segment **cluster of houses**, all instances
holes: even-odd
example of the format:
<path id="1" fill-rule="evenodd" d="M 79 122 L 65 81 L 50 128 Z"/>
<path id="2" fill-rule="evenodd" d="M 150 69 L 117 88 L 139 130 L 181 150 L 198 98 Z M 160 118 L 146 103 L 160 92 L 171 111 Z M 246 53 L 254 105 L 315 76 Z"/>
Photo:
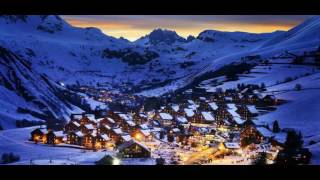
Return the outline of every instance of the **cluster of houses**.
<path id="1" fill-rule="evenodd" d="M 48 130 L 44 128 L 38 128 L 31 132 L 31 139 L 36 142 L 40 142 L 48 144 L 58 144 L 63 143 L 77 146 L 81 146 L 90 149 L 117 149 L 122 156 L 127 157 L 150 157 L 150 149 L 140 142 L 154 141 L 154 138 L 163 139 L 163 134 L 172 135 L 177 139 L 184 139 L 184 136 L 189 137 L 195 134 L 215 134 L 216 128 L 232 128 L 240 131 L 239 138 L 254 137 L 254 142 L 260 143 L 268 139 L 272 138 L 272 132 L 262 125 L 258 125 L 255 121 L 255 117 L 259 115 L 260 111 L 257 107 L 262 105 L 269 106 L 277 105 L 279 101 L 274 95 L 267 95 L 263 96 L 257 93 L 247 94 L 244 89 L 240 92 L 226 92 L 214 93 L 209 96 L 202 96 L 195 98 L 186 98 L 185 100 L 175 103 L 168 103 L 157 110 L 146 112 L 143 111 L 126 113 L 113 111 L 109 110 L 103 118 L 97 118 L 92 114 L 75 114 L 71 115 L 70 121 L 65 125 L 63 130 L 59 131 Z M 238 149 L 241 145 L 233 142 L 226 142 L 225 147 L 232 149 Z M 211 131 L 200 131 L 204 129 L 193 127 L 199 127 L 199 125 L 205 125 L 213 127 Z"/>

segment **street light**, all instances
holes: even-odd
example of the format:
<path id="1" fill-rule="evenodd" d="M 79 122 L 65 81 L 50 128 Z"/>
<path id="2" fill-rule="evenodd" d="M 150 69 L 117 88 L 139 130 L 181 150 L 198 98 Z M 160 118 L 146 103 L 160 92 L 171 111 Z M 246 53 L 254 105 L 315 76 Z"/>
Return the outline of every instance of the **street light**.
<path id="1" fill-rule="evenodd" d="M 116 165 L 120 165 L 120 161 L 121 162 L 118 158 L 114 158 L 113 161 L 113 163 L 111 164 Z"/>

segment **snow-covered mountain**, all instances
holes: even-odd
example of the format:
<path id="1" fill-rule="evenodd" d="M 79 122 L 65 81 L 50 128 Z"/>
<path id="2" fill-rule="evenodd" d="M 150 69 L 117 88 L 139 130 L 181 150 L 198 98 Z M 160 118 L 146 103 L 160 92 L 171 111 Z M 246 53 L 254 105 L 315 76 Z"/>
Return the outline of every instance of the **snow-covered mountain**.
<path id="1" fill-rule="evenodd" d="M 271 33 L 258 34 L 241 32 L 224 32 L 212 30 L 203 31 L 195 38 L 190 36 L 186 40 L 173 31 L 158 29 L 134 42 L 130 42 L 122 38 L 118 39 L 104 34 L 98 28 L 80 28 L 72 26 L 58 16 L 9 15 L 11 16 L 0 16 L 0 46 L 13 57 L 11 61 L 18 61 L 21 65 L 5 62 L 6 55 L 1 58 L 1 91 L 8 95 L 0 97 L 1 107 L 13 107 L 10 112 L 1 108 L 0 113 L 5 114 L 13 114 L 12 120 L 17 117 L 14 113 L 20 105 L 25 104 L 25 106 L 33 107 L 34 111 L 41 109 L 38 105 L 32 105 L 15 89 L 11 89 L 6 86 L 3 79 L 10 79 L 7 72 L 24 73 L 20 68 L 28 69 L 32 75 L 27 78 L 19 77 L 24 84 L 26 91 L 31 94 L 38 85 L 30 81 L 42 82 L 35 99 L 42 102 L 46 108 L 53 108 L 50 113 L 59 117 L 69 113 L 75 108 L 70 103 L 61 101 L 46 82 L 61 82 L 67 85 L 78 84 L 82 85 L 99 86 L 112 90 L 117 90 L 150 96 L 154 96 L 178 89 L 192 83 L 196 77 L 200 77 L 205 73 L 214 71 L 228 64 L 241 61 L 244 56 L 259 55 L 263 57 L 271 57 L 286 51 L 296 51 L 315 48 L 320 44 L 319 34 L 320 30 L 320 17 L 315 17 L 310 19 L 298 26 L 286 32 L 278 31 Z M 15 97 L 20 100 L 7 105 L 8 100 Z M 58 112 L 52 107 L 60 105 L 63 112 Z M 10 83 L 14 82 L 11 75 Z M 44 82 L 43 77 L 49 80 Z M 45 99 L 46 95 L 51 97 Z"/>
<path id="2" fill-rule="evenodd" d="M 182 43 L 187 42 L 187 40 L 180 36 L 174 31 L 163 29 L 158 28 L 158 29 L 153 30 L 151 33 L 143 37 L 142 37 L 135 41 L 136 44 L 145 45 L 156 45 L 162 43 L 170 45 L 176 43 Z"/>

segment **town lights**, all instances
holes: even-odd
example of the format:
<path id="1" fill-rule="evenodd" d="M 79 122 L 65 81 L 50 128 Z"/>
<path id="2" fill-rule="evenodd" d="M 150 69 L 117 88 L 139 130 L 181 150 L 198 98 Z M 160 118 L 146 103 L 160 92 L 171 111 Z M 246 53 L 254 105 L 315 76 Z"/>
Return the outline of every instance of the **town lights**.
<path id="1" fill-rule="evenodd" d="M 120 161 L 121 162 L 118 158 L 114 158 L 113 161 L 113 163 L 111 164 L 116 165 L 120 165 Z"/>
<path id="2" fill-rule="evenodd" d="M 137 140 L 141 140 L 142 137 L 140 133 L 136 133 L 135 137 Z"/>

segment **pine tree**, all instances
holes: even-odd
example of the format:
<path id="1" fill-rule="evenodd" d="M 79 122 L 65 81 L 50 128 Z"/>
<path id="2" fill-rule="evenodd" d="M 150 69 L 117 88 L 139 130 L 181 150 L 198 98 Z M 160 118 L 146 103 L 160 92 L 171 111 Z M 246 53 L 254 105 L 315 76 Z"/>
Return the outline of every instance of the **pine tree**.
<path id="1" fill-rule="evenodd" d="M 280 132 L 280 129 L 279 124 L 277 120 L 276 119 L 273 123 L 273 129 L 272 129 L 274 133 L 276 133 Z"/>

